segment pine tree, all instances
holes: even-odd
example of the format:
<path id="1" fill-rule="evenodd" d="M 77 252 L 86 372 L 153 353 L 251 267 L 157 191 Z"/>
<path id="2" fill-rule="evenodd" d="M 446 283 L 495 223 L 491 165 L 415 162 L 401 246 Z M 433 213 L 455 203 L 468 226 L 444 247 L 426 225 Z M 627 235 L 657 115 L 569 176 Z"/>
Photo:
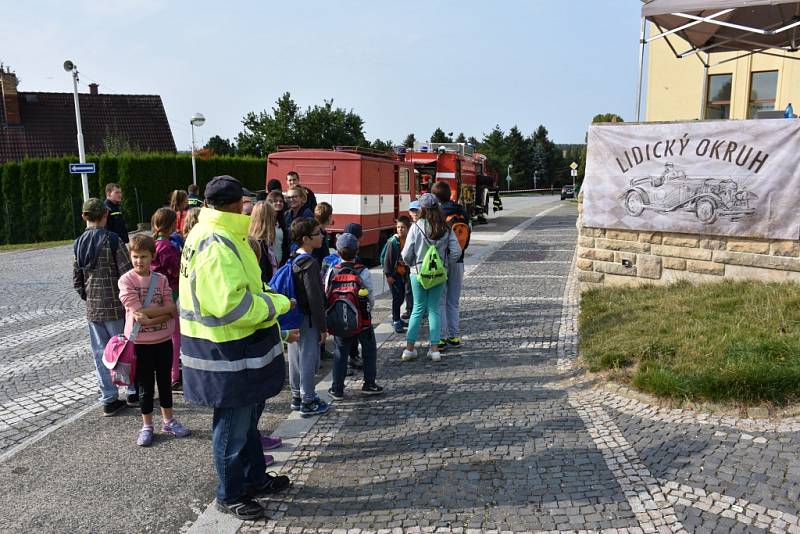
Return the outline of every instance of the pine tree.
<path id="1" fill-rule="evenodd" d="M 409 133 L 406 137 L 403 143 L 403 146 L 407 148 L 413 148 L 414 144 L 416 141 L 415 134 L 413 133 Z"/>
<path id="2" fill-rule="evenodd" d="M 452 137 L 448 136 L 441 128 L 436 128 L 436 129 L 431 136 L 430 141 L 432 143 L 448 143 L 453 142 Z"/>
<path id="3" fill-rule="evenodd" d="M 504 140 L 508 154 L 509 160 L 512 166 L 511 171 L 512 181 L 511 188 L 520 188 L 532 187 L 533 175 L 532 155 L 529 144 L 515 124 L 509 131 Z"/>

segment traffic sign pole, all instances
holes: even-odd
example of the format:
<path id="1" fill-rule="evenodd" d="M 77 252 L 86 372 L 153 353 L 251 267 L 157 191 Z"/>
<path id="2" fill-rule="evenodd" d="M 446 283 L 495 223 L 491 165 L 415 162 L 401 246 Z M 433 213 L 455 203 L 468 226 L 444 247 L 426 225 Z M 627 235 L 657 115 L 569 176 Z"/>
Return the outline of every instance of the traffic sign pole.
<path id="1" fill-rule="evenodd" d="M 571 173 L 573 184 L 573 191 L 576 185 L 576 181 L 578 165 L 577 163 L 573 161 L 570 165 Z"/>
<path id="2" fill-rule="evenodd" d="M 78 74 L 77 69 L 72 71 L 73 80 L 74 100 L 76 117 L 77 137 L 80 163 L 86 163 L 86 160 L 84 144 L 84 139 L 82 131 L 81 117 L 77 81 Z M 85 173 L 81 173 L 82 187 L 84 202 L 89 199 L 88 175 Z"/>

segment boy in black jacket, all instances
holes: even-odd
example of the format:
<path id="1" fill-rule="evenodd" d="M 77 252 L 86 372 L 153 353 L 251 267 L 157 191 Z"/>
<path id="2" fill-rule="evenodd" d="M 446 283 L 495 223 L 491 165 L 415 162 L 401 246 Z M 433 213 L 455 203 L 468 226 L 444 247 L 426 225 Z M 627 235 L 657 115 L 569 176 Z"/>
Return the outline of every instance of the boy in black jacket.
<path id="1" fill-rule="evenodd" d="M 106 199 L 105 202 L 105 208 L 109 211 L 108 220 L 106 225 L 106 229 L 118 235 L 122 242 L 127 244 L 129 241 L 129 236 L 120 205 L 122 197 L 122 192 L 119 184 L 114 183 L 110 183 L 105 186 Z"/>
<path id="2" fill-rule="evenodd" d="M 320 355 L 319 346 L 327 338 L 325 315 L 325 300 L 319 263 L 312 257 L 311 252 L 322 245 L 322 236 L 319 223 L 314 219 L 300 217 L 291 223 L 291 238 L 299 247 L 295 255 L 292 266 L 296 296 L 303 319 L 299 329 L 300 339 L 296 342 L 288 345 L 289 375 L 292 397 L 292 409 L 300 411 L 303 417 L 325 414 L 330 407 L 315 394 L 315 374 L 318 368 Z"/>

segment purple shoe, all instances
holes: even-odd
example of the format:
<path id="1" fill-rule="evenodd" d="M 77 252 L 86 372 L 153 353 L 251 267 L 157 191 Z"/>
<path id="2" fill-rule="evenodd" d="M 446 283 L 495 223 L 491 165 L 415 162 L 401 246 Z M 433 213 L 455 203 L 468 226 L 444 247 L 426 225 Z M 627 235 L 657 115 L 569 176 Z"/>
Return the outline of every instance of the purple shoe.
<path id="1" fill-rule="evenodd" d="M 170 422 L 166 422 L 166 421 L 162 423 L 162 432 L 165 433 L 172 434 L 177 437 L 185 437 L 191 434 L 190 430 L 183 425 L 175 419 Z"/>
<path id="2" fill-rule="evenodd" d="M 278 448 L 282 445 L 282 439 L 279 437 L 274 437 L 263 435 L 261 437 L 262 450 L 270 450 Z"/>
<path id="3" fill-rule="evenodd" d="M 274 464 L 274 458 L 273 456 L 268 454 L 264 454 L 264 456 L 265 466 L 268 467 Z"/>

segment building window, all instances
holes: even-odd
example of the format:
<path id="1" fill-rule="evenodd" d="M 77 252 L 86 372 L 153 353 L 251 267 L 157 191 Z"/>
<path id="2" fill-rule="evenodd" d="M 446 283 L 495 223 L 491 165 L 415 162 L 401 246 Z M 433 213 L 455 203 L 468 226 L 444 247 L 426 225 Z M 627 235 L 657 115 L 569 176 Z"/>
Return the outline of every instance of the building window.
<path id="1" fill-rule="evenodd" d="M 753 72 L 751 77 L 749 103 L 748 108 L 747 118 L 750 119 L 756 118 L 759 111 L 768 110 L 774 110 L 776 97 L 778 75 L 778 71 L 767 71 L 763 72 Z"/>
<path id="2" fill-rule="evenodd" d="M 705 113 L 705 119 L 730 119 L 730 114 L 731 102 L 732 74 L 721 74 L 717 75 L 708 75 L 708 86 Z"/>

